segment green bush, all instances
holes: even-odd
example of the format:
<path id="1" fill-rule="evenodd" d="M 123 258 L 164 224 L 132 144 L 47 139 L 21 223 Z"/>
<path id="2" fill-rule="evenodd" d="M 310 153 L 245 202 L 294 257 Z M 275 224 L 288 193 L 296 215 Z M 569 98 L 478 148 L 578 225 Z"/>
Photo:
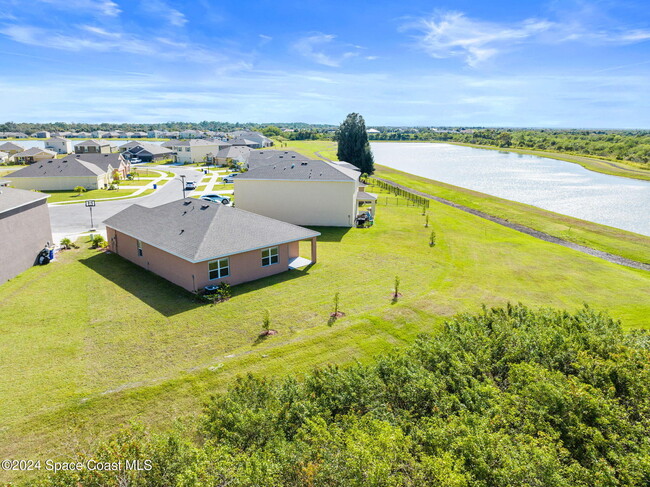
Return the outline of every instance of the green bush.
<path id="1" fill-rule="evenodd" d="M 87 191 L 85 187 L 81 186 L 76 186 L 73 191 L 79 194 L 81 194 Z"/>
<path id="2" fill-rule="evenodd" d="M 151 459 L 154 467 L 150 471 L 108 472 L 63 472 L 43 478 L 42 486 L 92 485 L 173 486 L 220 485 L 247 486 L 443 486 L 466 487 L 517 486 L 564 487 L 646 486 L 650 484 L 650 335 L 646 332 L 624 334 L 619 323 L 586 307 L 574 313 L 509 305 L 502 308 L 486 309 L 476 315 L 462 315 L 445 323 L 435 336 L 422 335 L 409 347 L 379 357 L 372 363 L 319 367 L 304 375 L 275 380 L 249 375 L 237 379 L 227 392 L 214 395 L 208 402 L 195 430 L 153 435 L 137 428 L 122 431 L 86 457 L 104 461 Z"/>
<path id="3" fill-rule="evenodd" d="M 108 246 L 108 242 L 105 240 L 103 236 L 99 234 L 96 234 L 92 237 L 91 242 L 91 247 L 94 248 L 104 248 Z"/>

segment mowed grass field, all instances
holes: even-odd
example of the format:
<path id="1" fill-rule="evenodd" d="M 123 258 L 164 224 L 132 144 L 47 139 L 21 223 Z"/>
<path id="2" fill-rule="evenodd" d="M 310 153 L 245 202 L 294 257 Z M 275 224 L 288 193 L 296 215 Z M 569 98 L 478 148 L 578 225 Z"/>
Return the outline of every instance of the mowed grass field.
<path id="1" fill-rule="evenodd" d="M 80 250 L 67 251 L 49 266 L 35 267 L 0 286 L 0 404 L 0 458 L 63 458 L 85 449 L 131 420 L 141 422 L 155 430 L 167 428 L 174 420 L 199 411 L 209 394 L 225 389 L 236 376 L 250 372 L 274 376 L 306 370 L 317 364 L 363 361 L 376 354 L 413 340 L 419 332 L 434 332 L 445 319 L 459 312 L 476 312 L 484 302 L 488 307 L 513 302 L 574 310 L 586 303 L 621 320 L 626 328 L 650 327 L 650 273 L 619 266 L 522 234 L 441 204 L 431 203 L 428 229 L 420 208 L 379 206 L 375 227 L 368 229 L 320 228 L 318 263 L 302 271 L 293 271 L 236 287 L 231 301 L 215 305 L 197 303 L 189 293 L 115 255 L 89 249 L 85 242 Z M 271 326 L 280 334 L 258 341 L 264 309 L 270 312 Z M 346 316 L 328 324 L 336 292 Z M 402 299 L 392 304 L 391 295 L 395 275 L 400 276 Z M 430 230 L 437 232 L 437 246 L 429 247 Z M 1 480 L 9 480 L 14 473 L 0 472 Z"/>
<path id="2" fill-rule="evenodd" d="M 650 237 L 548 211 L 529 205 L 508 200 L 418 176 L 383 166 L 377 166 L 375 176 L 384 178 L 422 192 L 447 199 L 459 204 L 494 215 L 565 240 L 646 263 L 650 263 Z"/>

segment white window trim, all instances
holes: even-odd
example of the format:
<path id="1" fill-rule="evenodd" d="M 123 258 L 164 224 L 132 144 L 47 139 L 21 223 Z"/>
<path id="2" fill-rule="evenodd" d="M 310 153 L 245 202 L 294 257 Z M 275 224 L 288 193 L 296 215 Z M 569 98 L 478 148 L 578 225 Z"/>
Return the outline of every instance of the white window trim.
<path id="1" fill-rule="evenodd" d="M 278 264 L 280 260 L 279 257 L 279 247 L 277 246 L 276 246 L 268 248 L 262 249 L 262 267 L 267 267 L 273 265 Z M 264 264 L 264 251 L 269 251 L 269 257 L 268 255 L 269 263 L 270 264 Z M 272 260 L 273 254 L 270 252 L 275 249 L 276 251 L 275 257 L 277 257 L 277 261 L 276 262 L 272 262 Z"/>
<path id="2" fill-rule="evenodd" d="M 208 262 L 208 279 L 211 281 L 224 278 L 230 276 L 230 261 L 229 257 L 225 257 L 219 259 L 213 260 Z M 226 259 L 227 265 L 223 267 L 218 266 L 217 269 L 210 269 L 210 264 L 221 261 Z M 221 275 L 221 270 L 227 267 L 228 273 L 224 275 Z M 217 277 L 211 278 L 210 275 L 213 272 L 217 272 Z"/>

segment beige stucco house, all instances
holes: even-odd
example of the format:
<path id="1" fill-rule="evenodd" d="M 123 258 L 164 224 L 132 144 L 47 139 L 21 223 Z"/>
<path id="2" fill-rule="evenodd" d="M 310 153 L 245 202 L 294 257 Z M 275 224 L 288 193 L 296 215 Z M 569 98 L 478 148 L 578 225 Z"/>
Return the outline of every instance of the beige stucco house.
<path id="1" fill-rule="evenodd" d="M 21 146 L 12 142 L 9 141 L 4 143 L 0 144 L 0 151 L 4 152 L 8 154 L 10 158 L 16 154 L 20 152 L 24 151 L 24 147 Z"/>
<path id="2" fill-rule="evenodd" d="M 72 141 L 68 139 L 60 137 L 52 137 L 46 141 L 46 148 L 56 151 L 59 154 L 68 154 L 72 152 L 73 148 Z"/>
<path id="3" fill-rule="evenodd" d="M 6 187 L 0 185 L 0 239 L 0 284 L 10 279 L 34 265 L 38 254 L 52 239 L 50 220 L 47 202 L 48 195 Z"/>
<path id="4" fill-rule="evenodd" d="M 190 140 L 171 141 L 162 145 L 164 147 L 171 148 L 175 153 L 175 161 L 183 164 L 194 163 L 198 163 L 206 161 L 209 153 L 216 154 L 223 147 L 231 145 L 222 141 L 214 140 L 192 139 Z"/>
<path id="5" fill-rule="evenodd" d="M 260 165 L 234 178 L 234 190 L 237 207 L 249 211 L 298 225 L 350 227 L 354 225 L 360 204 L 364 204 L 372 196 L 360 191 L 359 172 L 345 165 L 316 160 L 295 160 L 291 159 L 278 159 L 273 163 Z"/>
<path id="6" fill-rule="evenodd" d="M 97 165 L 82 159 L 78 156 L 73 154 L 61 159 L 51 159 L 40 161 L 11 173 L 11 183 L 15 188 L 46 191 L 58 191 L 72 190 L 79 185 L 89 190 L 104 188 L 110 184 L 112 170 L 109 165 L 108 170 L 101 168 Z"/>
<path id="7" fill-rule="evenodd" d="M 13 161 L 18 164 L 32 164 L 39 161 L 55 157 L 57 153 L 51 150 L 32 147 L 16 154 L 13 157 Z"/>
<path id="8" fill-rule="evenodd" d="M 224 282 L 234 285 L 258 279 L 287 271 L 299 262 L 301 267 L 306 262 L 299 254 L 299 241 L 306 240 L 311 241 L 311 262 L 316 263 L 316 239 L 321 233 L 217 203 L 190 198 L 186 198 L 149 209 L 135 204 L 114 215 L 105 221 L 110 249 L 124 258 L 190 291 L 194 291 Z"/>
<path id="9" fill-rule="evenodd" d="M 112 146 L 109 142 L 105 141 L 99 141 L 91 139 L 77 144 L 74 147 L 75 153 L 80 154 L 96 154 L 100 153 L 104 154 L 113 152 L 114 150 Z"/>

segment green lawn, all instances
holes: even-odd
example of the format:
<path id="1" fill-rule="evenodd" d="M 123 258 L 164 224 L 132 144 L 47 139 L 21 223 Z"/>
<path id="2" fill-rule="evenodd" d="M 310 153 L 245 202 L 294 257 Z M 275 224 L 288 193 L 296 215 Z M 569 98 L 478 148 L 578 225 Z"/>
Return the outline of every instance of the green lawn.
<path id="1" fill-rule="evenodd" d="M 316 141 L 295 141 L 277 142 L 269 149 L 286 150 L 292 150 L 312 158 L 317 159 L 325 158 L 333 160 L 337 160 L 337 143 L 335 142 L 324 140 L 320 140 Z"/>
<path id="2" fill-rule="evenodd" d="M 464 205 L 529 227 L 569 241 L 650 264 L 650 237 L 582 220 L 548 211 L 532 206 L 507 200 L 414 175 L 383 166 L 377 166 L 376 176 L 388 179 L 408 187 Z"/>
<path id="3" fill-rule="evenodd" d="M 11 164 L 13 165 L 0 165 L 0 178 L 4 177 L 11 173 L 16 171 L 19 169 L 26 167 L 25 165 L 15 165 Z"/>
<path id="4" fill-rule="evenodd" d="M 5 399 L 0 414 L 0 458 L 66 457 L 114 431 L 125 421 L 138 420 L 157 430 L 166 427 L 176 418 L 198 411 L 211 391 L 224 389 L 236 375 L 252 372 L 274 375 L 305 370 L 319 363 L 359 361 L 413 339 L 419 332 L 432 332 L 445 318 L 462 311 L 477 311 L 483 302 L 490 306 L 511 302 L 576 309 L 586 302 L 622 320 L 625 327 L 650 327 L 650 273 L 608 263 L 528 236 L 438 203 L 431 203 L 429 229 L 419 209 L 380 206 L 375 226 L 367 230 L 321 228 L 317 265 L 235 287 L 232 300 L 214 306 L 196 303 L 187 292 L 116 256 L 86 248 L 65 253 L 52 265 L 33 268 L 0 287 L 0 370 L 0 390 Z M 280 334 L 264 341 L 256 341 L 265 308 L 270 311 L 271 325 Z M 334 293 L 340 292 L 340 307 L 347 315 L 328 326 Z M 392 305 L 390 297 L 395 275 L 400 275 L 402 299 Z M 437 247 L 428 244 L 431 229 L 437 231 Z M 302 255 L 309 255 L 306 243 Z"/>
<path id="5" fill-rule="evenodd" d="M 137 190 L 133 189 L 103 190 L 90 190 L 80 194 L 73 191 L 42 191 L 51 195 L 47 203 L 66 202 L 81 202 L 90 199 L 112 198 L 119 197 L 124 197 L 132 195 Z"/>

